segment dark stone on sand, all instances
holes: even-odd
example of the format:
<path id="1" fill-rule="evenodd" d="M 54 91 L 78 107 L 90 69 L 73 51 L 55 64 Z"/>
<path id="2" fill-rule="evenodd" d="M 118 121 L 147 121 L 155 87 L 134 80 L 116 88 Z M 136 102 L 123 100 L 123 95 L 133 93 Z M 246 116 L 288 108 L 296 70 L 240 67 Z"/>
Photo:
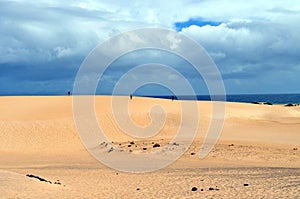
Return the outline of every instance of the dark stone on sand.
<path id="1" fill-rule="evenodd" d="M 100 142 L 100 145 L 104 145 L 105 143 L 106 142 L 102 142 L 101 144 Z"/>
<path id="2" fill-rule="evenodd" d="M 201 189 L 201 191 L 204 191 L 204 189 Z"/>
<path id="3" fill-rule="evenodd" d="M 143 150 L 147 150 L 148 149 L 144 147 Z"/>
<path id="4" fill-rule="evenodd" d="M 130 143 L 128 146 L 129 147 L 131 147 Z"/>
<path id="5" fill-rule="evenodd" d="M 291 107 L 296 105 L 290 103 L 285 105 L 287 107 Z"/>
<path id="6" fill-rule="evenodd" d="M 140 188 L 135 189 L 138 190 L 140 190 Z"/>
<path id="7" fill-rule="evenodd" d="M 133 145 L 135 144 L 134 141 L 131 141 L 130 144 Z"/>
<path id="8" fill-rule="evenodd" d="M 115 148 L 111 147 L 108 152 L 109 153 L 113 151 L 114 149 Z"/>
<path id="9" fill-rule="evenodd" d="M 191 191 L 197 191 L 197 187 L 192 187 Z"/>
<path id="10" fill-rule="evenodd" d="M 160 147 L 160 144 L 156 143 L 153 145 L 153 148 Z"/>
<path id="11" fill-rule="evenodd" d="M 269 102 L 265 102 L 262 104 L 267 105 L 271 105 L 273 104 Z"/>
<path id="12" fill-rule="evenodd" d="M 194 151 L 193 153 L 192 151 L 191 155 L 195 155 Z"/>
<path id="13" fill-rule="evenodd" d="M 234 144 L 230 144 L 227 146 L 234 146 Z"/>
<path id="14" fill-rule="evenodd" d="M 210 191 L 215 190 L 214 188 L 210 187 L 209 189 Z"/>
<path id="15" fill-rule="evenodd" d="M 249 186 L 249 184 L 248 183 L 244 183 L 244 186 Z"/>
<path id="16" fill-rule="evenodd" d="M 298 148 L 293 148 L 294 151 L 298 150 Z"/>
<path id="17" fill-rule="evenodd" d="M 258 102 L 250 102 L 253 104 L 261 104 Z"/>

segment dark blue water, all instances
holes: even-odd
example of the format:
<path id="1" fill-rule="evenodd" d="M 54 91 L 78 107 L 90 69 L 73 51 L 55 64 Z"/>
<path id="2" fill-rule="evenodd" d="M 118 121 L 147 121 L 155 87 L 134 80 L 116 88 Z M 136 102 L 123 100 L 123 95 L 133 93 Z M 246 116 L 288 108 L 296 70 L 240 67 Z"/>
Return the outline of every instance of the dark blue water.
<path id="1" fill-rule="evenodd" d="M 241 95 L 227 95 L 226 97 L 226 101 L 231 102 L 243 102 L 247 103 L 260 102 L 268 102 L 272 104 L 286 104 L 290 103 L 295 104 L 300 104 L 300 94 L 243 94 Z M 197 95 L 196 98 L 198 100 L 210 101 L 212 100 L 210 96 L 208 95 Z M 191 96 L 174 96 L 174 99 L 178 99 L 191 100 L 195 99 L 195 97 Z M 159 98 L 172 99 L 172 96 L 144 96 L 147 97 L 152 97 Z M 224 101 L 224 98 L 220 96 L 215 96 L 213 100 L 217 100 Z"/>
<path id="2" fill-rule="evenodd" d="M 247 103 L 260 102 L 268 102 L 272 104 L 289 104 L 287 103 L 296 104 L 300 104 L 300 94 L 235 94 L 233 95 L 227 95 L 226 97 L 226 101 L 231 102 L 243 102 Z M 208 95 L 199 95 L 195 96 L 174 96 L 174 99 L 189 100 L 197 100 L 210 101 L 213 99 Z M 139 95 L 139 96 L 148 97 L 161 98 L 168 99 L 172 99 L 172 96 L 168 95 L 164 96 Z M 225 101 L 224 97 L 222 96 L 214 96 L 213 100 L 224 101 Z M 44 94 L 40 95 L 37 94 L 36 96 L 63 96 L 63 95 Z M 24 96 L 34 96 L 36 95 L 21 95 Z M 5 95 L 0 95 L 0 96 L 4 96 Z M 8 95 L 11 96 L 15 96 L 13 95 Z"/>

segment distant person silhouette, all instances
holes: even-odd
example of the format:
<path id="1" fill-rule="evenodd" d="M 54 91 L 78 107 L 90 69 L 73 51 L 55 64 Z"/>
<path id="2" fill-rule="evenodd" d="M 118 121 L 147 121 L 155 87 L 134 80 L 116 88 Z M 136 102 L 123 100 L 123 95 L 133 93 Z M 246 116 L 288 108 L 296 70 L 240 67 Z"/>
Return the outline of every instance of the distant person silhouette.
<path id="1" fill-rule="evenodd" d="M 172 96 L 172 101 L 174 101 L 174 96 Z"/>
<path id="2" fill-rule="evenodd" d="M 130 95 L 130 100 L 132 100 L 132 96 L 133 97 L 131 92 Z"/>
<path id="3" fill-rule="evenodd" d="M 68 90 L 68 96 L 72 95 L 71 94 L 70 90 L 69 92 Z"/>

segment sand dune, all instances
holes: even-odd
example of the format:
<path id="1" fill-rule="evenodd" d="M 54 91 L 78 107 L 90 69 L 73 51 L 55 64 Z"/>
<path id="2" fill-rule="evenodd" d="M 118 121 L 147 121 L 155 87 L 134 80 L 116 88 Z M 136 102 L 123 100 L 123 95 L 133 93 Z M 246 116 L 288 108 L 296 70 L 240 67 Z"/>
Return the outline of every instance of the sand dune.
<path id="1" fill-rule="evenodd" d="M 81 142 L 74 123 L 72 111 L 72 97 L 54 97 L 0 97 L 0 161 L 0 194 L 0 198 L 32 198 L 41 196 L 46 198 L 65 197 L 80 198 L 84 197 L 93 198 L 120 198 L 182 197 L 186 198 L 203 196 L 217 198 L 251 198 L 255 197 L 280 198 L 295 198 L 300 192 L 300 106 L 286 107 L 279 105 L 264 105 L 237 103 L 226 103 L 226 114 L 224 126 L 220 139 L 214 149 L 204 160 L 200 160 L 197 156 L 209 125 L 212 107 L 210 102 L 197 102 L 200 111 L 199 115 L 199 127 L 196 138 L 191 146 L 179 160 L 170 166 L 156 172 L 141 174 L 135 174 L 119 172 L 106 167 L 94 159 L 86 150 Z M 163 107 L 167 115 L 165 124 L 158 134 L 146 139 L 134 138 L 123 133 L 115 122 L 112 112 L 111 103 L 111 97 L 103 96 L 96 96 L 95 105 L 96 114 L 99 124 L 110 140 L 122 150 L 132 153 L 145 153 L 153 149 L 153 143 L 158 143 L 163 146 L 170 142 L 179 127 L 181 117 L 179 101 L 135 97 L 129 104 L 130 119 L 139 126 L 145 126 L 151 123 L 151 119 L 160 121 L 164 118 L 162 114 L 154 111 L 150 118 L 149 109 L 155 105 L 159 105 Z M 63 185 L 48 184 L 25 176 L 29 172 L 53 181 L 59 179 Z M 119 99 L 127 102 L 129 97 L 119 97 Z M 195 192 L 191 191 L 192 186 L 199 188 Z M 178 150 L 182 150 L 182 145 L 178 145 Z M 103 145 L 102 150 L 108 150 Z"/>

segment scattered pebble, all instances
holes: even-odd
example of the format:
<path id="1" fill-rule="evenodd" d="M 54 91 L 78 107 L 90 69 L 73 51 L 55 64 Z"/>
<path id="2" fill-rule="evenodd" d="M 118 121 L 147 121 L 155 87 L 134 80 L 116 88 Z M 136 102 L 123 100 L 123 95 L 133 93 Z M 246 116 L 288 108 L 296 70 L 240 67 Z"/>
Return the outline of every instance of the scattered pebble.
<path id="1" fill-rule="evenodd" d="M 298 148 L 293 148 L 293 150 L 298 150 Z"/>
<path id="2" fill-rule="evenodd" d="M 249 184 L 248 183 L 244 183 L 244 186 L 249 186 Z"/>
<path id="3" fill-rule="evenodd" d="M 131 141 L 130 144 L 133 145 L 135 144 L 134 141 Z"/>
<path id="4" fill-rule="evenodd" d="M 192 151 L 191 155 L 195 155 L 194 151 L 193 153 Z"/>
<path id="5" fill-rule="evenodd" d="M 147 150 L 148 149 L 144 147 L 143 150 Z"/>
<path id="6" fill-rule="evenodd" d="M 135 189 L 138 190 L 140 190 L 140 188 Z"/>
<path id="7" fill-rule="evenodd" d="M 130 143 L 128 146 L 129 147 L 131 147 Z"/>
<path id="8" fill-rule="evenodd" d="M 234 146 L 234 144 L 230 144 L 227 146 Z"/>
<path id="9" fill-rule="evenodd" d="M 197 191 L 197 187 L 192 187 L 191 191 Z"/>
<path id="10" fill-rule="evenodd" d="M 156 143 L 153 145 L 153 148 L 160 147 L 160 144 Z"/>
<path id="11" fill-rule="evenodd" d="M 204 189 L 201 189 L 201 191 L 204 191 Z"/>
<path id="12" fill-rule="evenodd" d="M 114 149 L 115 148 L 111 147 L 108 152 L 109 153 L 113 151 Z"/>

